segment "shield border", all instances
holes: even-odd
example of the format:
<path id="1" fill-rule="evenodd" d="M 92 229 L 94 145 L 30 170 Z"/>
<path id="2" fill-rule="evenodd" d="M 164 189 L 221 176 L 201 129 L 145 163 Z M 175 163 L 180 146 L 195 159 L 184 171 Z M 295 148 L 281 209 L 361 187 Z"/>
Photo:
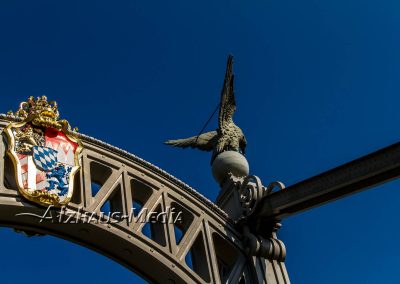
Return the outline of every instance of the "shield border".
<path id="1" fill-rule="evenodd" d="M 75 174 L 80 170 L 81 166 L 79 162 L 81 153 L 83 149 L 82 141 L 68 130 L 64 128 L 60 130 L 73 142 L 77 143 L 78 146 L 75 152 L 74 159 L 75 165 L 72 169 L 70 175 L 70 183 L 69 183 L 67 196 L 63 202 L 59 202 L 59 199 L 57 195 L 40 192 L 36 189 L 24 189 L 22 181 L 21 166 L 16 152 L 15 151 L 15 142 L 14 135 L 12 132 L 12 128 L 18 128 L 24 126 L 31 121 L 24 121 L 22 122 L 11 122 L 4 130 L 7 137 L 8 143 L 8 149 L 7 154 L 11 159 L 13 163 L 14 167 L 14 175 L 17 185 L 18 189 L 22 196 L 28 200 L 36 203 L 43 206 L 47 206 L 52 205 L 56 207 L 60 207 L 64 206 L 68 204 L 72 198 L 73 193 L 74 189 L 74 180 Z M 29 190 L 34 192 L 28 192 Z"/>

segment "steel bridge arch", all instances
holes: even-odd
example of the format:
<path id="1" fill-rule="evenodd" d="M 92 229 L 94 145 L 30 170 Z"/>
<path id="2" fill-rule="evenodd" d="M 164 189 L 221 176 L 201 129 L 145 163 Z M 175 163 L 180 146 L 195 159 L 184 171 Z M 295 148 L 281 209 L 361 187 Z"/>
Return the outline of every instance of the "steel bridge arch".
<path id="1" fill-rule="evenodd" d="M 289 283 L 283 261 L 269 260 L 247 256 L 242 243 L 242 234 L 238 232 L 229 216 L 217 206 L 187 185 L 159 168 L 127 152 L 85 135 L 79 134 L 85 147 L 81 155 L 82 168 L 74 179 L 75 189 L 73 198 L 67 207 L 68 211 L 76 213 L 66 223 L 47 220 L 41 222 L 37 217 L 18 214 L 28 213 L 44 216 L 47 209 L 29 202 L 22 198 L 16 187 L 12 164 L 6 153 L 7 149 L 6 139 L 3 137 L 0 148 L 0 225 L 30 232 L 53 235 L 79 244 L 102 254 L 116 261 L 152 283 Z M 116 223 L 110 222 L 100 222 L 102 208 L 106 203 L 109 209 L 128 215 L 136 204 L 157 212 L 165 211 L 172 206 L 182 212 L 182 224 L 176 225 L 171 222 L 150 224 L 125 220 Z M 99 222 L 81 222 L 81 216 L 86 213 L 96 212 L 94 219 Z M 3 115 L 0 119 L 0 131 L 9 124 Z M 53 216 L 60 212 L 50 209 Z M 189 253 L 191 264 L 186 261 Z M 181 237 L 177 236 L 177 231 L 181 231 Z M 93 187 L 98 187 L 97 193 Z"/>

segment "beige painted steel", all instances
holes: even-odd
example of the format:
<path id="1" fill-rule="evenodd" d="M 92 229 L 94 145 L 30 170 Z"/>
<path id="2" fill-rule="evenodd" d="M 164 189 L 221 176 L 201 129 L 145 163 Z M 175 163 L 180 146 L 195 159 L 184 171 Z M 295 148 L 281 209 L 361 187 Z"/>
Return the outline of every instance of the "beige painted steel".
<path id="1" fill-rule="evenodd" d="M 84 145 L 81 158 L 82 168 L 76 176 L 74 196 L 67 209 L 77 211 L 82 208 L 81 213 L 96 211 L 99 215 L 103 205 L 109 200 L 112 207 L 122 210 L 124 215 L 129 213 L 134 201 L 141 201 L 143 206 L 150 209 L 165 210 L 169 205 L 182 209 L 184 222 L 181 229 L 185 232 L 179 244 L 175 239 L 175 226 L 171 224 L 162 224 L 154 225 L 152 237 L 148 237 L 142 231 L 145 224 L 124 222 L 113 224 L 101 224 L 89 223 L 67 224 L 39 222 L 37 218 L 26 216 L 14 216 L 19 213 L 32 213 L 43 215 L 45 209 L 24 200 L 16 189 L 11 161 L 7 158 L 5 139 L 0 144 L 0 225 L 28 231 L 52 235 L 77 243 L 96 251 L 114 260 L 140 275 L 148 281 L 157 283 L 290 283 L 283 261 L 267 260 L 263 258 L 246 256 L 242 243 L 242 236 L 236 229 L 232 220 L 224 211 L 182 182 L 155 166 L 129 153 L 84 135 L 80 135 Z M 195 268 L 190 268 L 184 259 L 190 250 Z M 92 185 L 95 181 L 101 186 L 96 195 L 92 196 Z M 9 123 L 5 120 L 0 118 L 0 131 Z M 75 215 L 74 221 L 80 219 Z"/>

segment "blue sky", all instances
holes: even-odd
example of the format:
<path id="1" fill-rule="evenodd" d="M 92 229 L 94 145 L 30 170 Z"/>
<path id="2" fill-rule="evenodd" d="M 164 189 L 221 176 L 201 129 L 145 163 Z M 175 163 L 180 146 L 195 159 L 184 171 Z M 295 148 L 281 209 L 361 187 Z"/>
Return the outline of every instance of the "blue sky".
<path id="1" fill-rule="evenodd" d="M 247 154 L 252 174 L 258 175 L 266 184 L 277 179 L 288 185 L 400 140 L 400 55 L 400 5 L 399 1 L 357 0 L 318 1 L 314 0 L 250 1 L 78 1 L 65 1 L 1 1 L 0 9 L 0 110 L 4 112 L 17 108 L 19 102 L 30 96 L 46 95 L 59 103 L 61 114 L 82 132 L 127 150 L 167 170 L 214 201 L 219 189 L 211 175 L 208 154 L 191 150 L 178 150 L 164 146 L 161 141 L 197 134 L 218 102 L 227 53 L 235 55 L 236 93 L 238 108 L 235 119 L 247 136 L 248 143 Z M 287 266 L 292 283 L 393 283 L 398 277 L 397 272 L 400 259 L 400 222 L 397 217 L 400 201 L 399 180 L 284 220 L 279 235 L 288 248 Z M 28 239 L 7 229 L 0 229 L 0 273 L 4 283 L 38 283 L 44 270 L 49 277 L 60 283 L 70 283 L 69 275 L 88 281 L 99 283 L 135 279 L 131 272 L 98 254 L 62 240 L 50 237 Z M 21 262 L 38 264 L 23 270 Z M 214 119 L 208 130 L 217 127 Z M 61 273 L 66 278 L 57 280 Z"/>

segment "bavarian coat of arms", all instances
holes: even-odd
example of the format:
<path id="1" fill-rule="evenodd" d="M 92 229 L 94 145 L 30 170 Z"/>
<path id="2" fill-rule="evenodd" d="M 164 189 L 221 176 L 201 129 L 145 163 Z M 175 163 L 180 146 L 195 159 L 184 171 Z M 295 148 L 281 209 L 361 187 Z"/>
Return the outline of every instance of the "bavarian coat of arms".
<path id="1" fill-rule="evenodd" d="M 8 153 L 14 165 L 16 182 L 20 192 L 25 198 L 29 200 L 45 206 L 52 205 L 59 207 L 65 205 L 71 200 L 73 192 L 73 180 L 75 173 L 80 169 L 80 162 L 79 155 L 82 149 L 82 143 L 75 133 L 71 129 L 69 123 L 65 120 L 60 120 L 58 109 L 56 102 L 48 102 L 46 96 L 36 98 L 30 97 L 27 102 L 20 103 L 20 108 L 15 114 L 9 113 L 14 120 L 5 128 L 5 132 L 8 139 Z M 18 122 L 15 120 L 23 120 Z"/>

